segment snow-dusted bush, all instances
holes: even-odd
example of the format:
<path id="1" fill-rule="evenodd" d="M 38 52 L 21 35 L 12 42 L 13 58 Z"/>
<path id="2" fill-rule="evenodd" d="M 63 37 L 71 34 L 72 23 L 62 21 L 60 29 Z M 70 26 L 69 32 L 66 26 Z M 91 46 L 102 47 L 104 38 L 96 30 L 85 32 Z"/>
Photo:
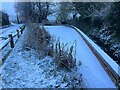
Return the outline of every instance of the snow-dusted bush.
<path id="1" fill-rule="evenodd" d="M 29 49 L 30 48 L 35 49 L 38 53 L 40 57 L 46 55 L 47 54 L 49 50 L 47 50 L 51 47 L 49 45 L 51 36 L 50 35 L 44 28 L 43 26 L 40 26 L 34 23 L 33 25 L 33 23 L 29 23 L 27 26 L 26 37 L 25 38 L 25 42 L 23 44 L 23 48 L 25 49 Z"/>
<path id="2" fill-rule="evenodd" d="M 64 48 L 67 46 L 68 42 L 67 44 L 62 43 L 62 45 L 59 39 L 58 40 L 54 45 L 55 49 L 54 47 L 54 55 L 56 62 L 59 66 L 70 70 L 72 68 L 76 66 L 76 40 L 70 48 L 67 47 L 68 48 Z"/>

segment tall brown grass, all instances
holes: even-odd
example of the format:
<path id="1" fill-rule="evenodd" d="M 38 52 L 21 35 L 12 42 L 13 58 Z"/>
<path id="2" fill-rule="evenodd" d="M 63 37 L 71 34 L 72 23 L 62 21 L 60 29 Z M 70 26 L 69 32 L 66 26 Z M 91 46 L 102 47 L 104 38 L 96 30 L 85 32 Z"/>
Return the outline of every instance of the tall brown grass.
<path id="1" fill-rule="evenodd" d="M 72 68 L 76 66 L 76 41 L 73 42 L 73 46 L 72 44 L 71 47 L 67 48 L 69 47 L 67 47 L 68 43 L 65 44 L 60 42 L 60 41 L 59 37 L 57 41 L 54 45 L 55 49 L 54 47 L 54 57 L 56 62 L 59 66 L 70 70 L 70 68 Z"/>

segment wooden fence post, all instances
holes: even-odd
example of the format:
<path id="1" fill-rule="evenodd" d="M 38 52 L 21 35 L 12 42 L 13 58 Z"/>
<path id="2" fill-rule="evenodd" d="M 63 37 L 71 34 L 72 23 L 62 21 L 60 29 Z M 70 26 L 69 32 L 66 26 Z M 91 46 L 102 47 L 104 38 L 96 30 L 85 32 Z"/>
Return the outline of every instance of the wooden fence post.
<path id="1" fill-rule="evenodd" d="M 21 31 L 20 29 L 21 34 L 23 34 L 23 29 L 21 28 L 20 27 Z"/>
<path id="2" fill-rule="evenodd" d="M 14 48 L 14 43 L 12 34 L 9 34 L 10 42 L 11 49 L 12 48 Z"/>
<path id="3" fill-rule="evenodd" d="M 17 32 L 17 37 L 20 38 L 19 31 L 20 30 L 16 30 Z"/>

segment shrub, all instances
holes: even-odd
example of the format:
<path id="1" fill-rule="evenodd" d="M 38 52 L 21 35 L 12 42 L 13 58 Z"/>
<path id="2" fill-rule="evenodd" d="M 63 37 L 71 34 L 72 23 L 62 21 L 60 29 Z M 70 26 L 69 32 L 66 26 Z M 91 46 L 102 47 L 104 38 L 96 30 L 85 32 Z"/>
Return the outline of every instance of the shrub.
<path id="1" fill-rule="evenodd" d="M 23 45 L 23 47 L 24 49 L 29 48 L 35 49 L 38 53 L 40 57 L 41 56 L 47 55 L 47 52 L 50 50 L 48 50 L 50 47 L 49 43 L 50 45 L 50 39 L 51 37 L 49 33 L 45 30 L 43 26 L 39 26 L 35 24 L 31 23 L 27 25 L 27 29 L 28 28 L 26 32 L 26 39 Z"/>

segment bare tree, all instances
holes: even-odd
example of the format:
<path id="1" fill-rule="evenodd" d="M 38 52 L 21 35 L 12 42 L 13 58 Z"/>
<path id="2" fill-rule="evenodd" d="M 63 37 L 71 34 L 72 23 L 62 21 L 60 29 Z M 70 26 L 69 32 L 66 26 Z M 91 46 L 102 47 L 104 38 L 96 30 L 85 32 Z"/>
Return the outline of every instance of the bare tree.
<path id="1" fill-rule="evenodd" d="M 47 19 L 47 15 L 49 14 L 49 3 L 47 2 L 16 2 L 15 9 L 16 7 L 16 10 L 19 14 L 23 21 L 29 21 L 30 20 L 32 22 L 42 22 L 42 20 Z"/>

